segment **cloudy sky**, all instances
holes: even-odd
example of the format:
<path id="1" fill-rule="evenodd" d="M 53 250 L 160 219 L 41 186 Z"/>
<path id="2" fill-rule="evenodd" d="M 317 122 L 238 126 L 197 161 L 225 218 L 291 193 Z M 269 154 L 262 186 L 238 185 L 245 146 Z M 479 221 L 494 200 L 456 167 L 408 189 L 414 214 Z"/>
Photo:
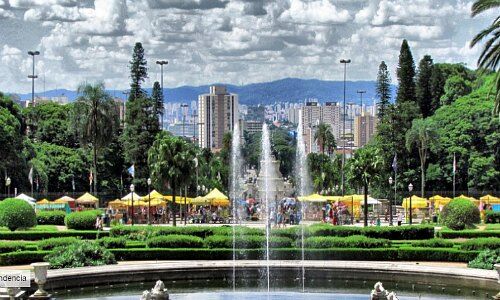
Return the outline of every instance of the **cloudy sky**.
<path id="1" fill-rule="evenodd" d="M 351 58 L 353 62 L 348 68 L 348 80 L 374 80 L 381 59 L 387 62 L 394 76 L 399 48 L 403 38 L 408 39 L 415 58 L 419 59 L 423 54 L 431 54 L 435 61 L 463 62 L 473 68 L 480 49 L 469 49 L 469 41 L 475 33 L 492 21 L 492 15 L 469 18 L 472 1 L 432 0 L 163 0 L 0 0 L 0 91 L 13 92 L 29 92 L 32 86 L 26 76 L 31 73 L 31 58 L 25 53 L 29 50 L 38 50 L 42 53 L 37 58 L 36 68 L 40 78 L 37 82 L 37 90 L 47 89 L 64 88 L 73 89 L 82 81 L 104 80 L 108 89 L 124 89 L 128 87 L 128 63 L 134 43 L 140 41 L 145 47 L 149 70 L 148 86 L 159 79 L 159 69 L 153 62 L 158 59 L 168 59 L 169 63 L 165 70 L 165 85 L 169 87 L 220 82 L 239 84 L 267 81 L 288 77 L 340 80 L 343 76 L 339 58 Z"/>

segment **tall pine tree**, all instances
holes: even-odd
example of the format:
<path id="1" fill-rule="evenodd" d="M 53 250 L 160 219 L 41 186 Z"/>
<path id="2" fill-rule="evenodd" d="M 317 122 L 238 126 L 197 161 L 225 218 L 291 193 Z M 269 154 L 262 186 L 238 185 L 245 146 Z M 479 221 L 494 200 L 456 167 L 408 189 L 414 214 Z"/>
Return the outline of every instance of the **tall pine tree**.
<path id="1" fill-rule="evenodd" d="M 390 74 L 386 64 L 383 60 L 379 65 L 379 69 L 377 77 L 376 88 L 376 94 L 379 99 L 378 116 L 379 120 L 382 120 L 387 113 L 387 110 L 390 103 L 391 95 L 391 87 L 390 85 L 391 81 Z"/>
<path id="2" fill-rule="evenodd" d="M 154 103 L 154 109 L 155 113 L 158 117 L 163 115 L 164 105 L 163 100 L 161 87 L 159 82 L 155 81 L 153 85 L 152 92 L 152 96 L 151 96 Z M 162 120 L 162 118 L 159 119 Z"/>
<path id="3" fill-rule="evenodd" d="M 411 101 L 412 102 L 416 102 L 415 87 L 415 66 L 414 62 L 410 48 L 406 39 L 404 39 L 401 46 L 397 71 L 398 85 L 399 83 L 397 94 L 396 102 L 399 103 Z"/>
<path id="4" fill-rule="evenodd" d="M 441 97 L 444 93 L 444 87 L 446 79 L 443 74 L 439 65 L 434 64 L 436 65 L 433 65 L 431 77 L 430 81 L 431 81 L 430 85 L 432 98 L 431 105 L 431 114 L 433 114 L 440 106 L 440 99 Z"/>
<path id="5" fill-rule="evenodd" d="M 430 55 L 424 55 L 424 57 L 420 60 L 416 82 L 416 92 L 417 102 L 420 108 L 421 113 L 424 118 L 429 117 L 432 113 L 432 96 L 431 81 L 433 65 L 433 61 Z"/>
<path id="6" fill-rule="evenodd" d="M 132 60 L 130 61 L 131 83 L 131 89 L 129 99 L 126 105 L 126 116 L 125 123 L 126 123 L 122 137 L 124 148 L 125 159 L 130 164 L 134 164 L 135 168 L 135 172 L 134 183 L 137 187 L 137 191 L 145 191 L 147 186 L 146 182 L 150 175 L 149 168 L 147 162 L 147 154 L 149 149 L 153 143 L 157 134 L 160 130 L 158 118 L 155 110 L 156 104 L 153 99 L 149 98 L 141 85 L 147 77 L 147 63 L 144 57 L 144 50 L 141 43 L 136 43 L 133 52 Z"/>

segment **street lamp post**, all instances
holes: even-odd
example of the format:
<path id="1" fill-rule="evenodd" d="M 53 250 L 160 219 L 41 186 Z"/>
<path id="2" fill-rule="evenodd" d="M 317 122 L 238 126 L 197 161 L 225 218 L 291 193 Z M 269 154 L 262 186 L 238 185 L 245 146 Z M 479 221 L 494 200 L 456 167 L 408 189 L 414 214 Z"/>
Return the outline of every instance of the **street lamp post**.
<path id="1" fill-rule="evenodd" d="M 133 199 L 135 187 L 134 184 L 131 184 L 130 186 L 132 207 L 131 214 L 132 214 L 131 219 L 131 223 L 133 227 L 134 224 L 134 197 Z"/>
<path id="2" fill-rule="evenodd" d="M 159 60 L 155 62 L 157 63 L 156 64 L 160 65 L 161 71 L 161 90 L 162 92 L 161 94 L 162 104 L 164 100 L 163 79 L 163 65 L 169 64 L 168 63 L 168 61 L 164 60 Z M 164 127 L 164 123 L 163 118 L 164 112 L 162 108 L 161 115 L 161 128 L 163 131 Z"/>
<path id="3" fill-rule="evenodd" d="M 40 54 L 40 52 L 38 51 L 28 51 L 28 54 L 32 56 L 33 63 L 32 64 L 32 75 L 29 75 L 28 78 L 32 79 L 32 104 L 33 108 L 35 106 L 34 95 L 34 81 L 38 76 L 35 75 L 35 56 Z"/>
<path id="4" fill-rule="evenodd" d="M 344 182 L 345 178 L 344 174 L 345 160 L 345 128 L 346 108 L 346 67 L 348 63 L 352 63 L 350 59 L 342 59 L 341 58 L 340 63 L 344 64 L 344 71 L 343 92 L 343 127 L 342 125 L 343 131 L 343 147 L 342 166 L 342 170 L 341 174 L 342 180 L 341 186 L 342 192 L 342 196 L 344 196 L 345 192 L 345 186 Z"/>
<path id="5" fill-rule="evenodd" d="M 147 181 L 148 189 L 148 215 L 147 217 L 148 225 L 151 225 L 150 218 L 150 210 L 151 194 L 150 187 L 152 182 L 150 177 L 149 179 L 148 177 Z"/>
<path id="6" fill-rule="evenodd" d="M 409 220 L 411 226 L 412 224 L 412 193 L 411 193 L 413 189 L 413 185 L 411 183 L 408 185 L 408 189 L 410 193 L 410 209 L 409 214 L 410 212 Z"/>
<path id="7" fill-rule="evenodd" d="M 9 176 L 6 180 L 7 192 L 7 197 L 10 198 L 10 191 L 11 179 Z"/>
<path id="8" fill-rule="evenodd" d="M 393 224 L 393 218 L 392 203 L 392 199 L 389 195 L 388 199 L 389 197 L 389 212 L 390 210 L 389 215 L 390 213 L 389 218 L 389 225 L 392 226 Z M 391 176 L 389 179 L 390 188 L 391 187 L 393 182 L 393 178 Z"/>
<path id="9" fill-rule="evenodd" d="M 360 98 L 361 112 L 361 116 L 365 115 L 363 113 L 363 94 L 367 92 L 364 90 L 357 90 L 357 93 L 360 94 Z"/>

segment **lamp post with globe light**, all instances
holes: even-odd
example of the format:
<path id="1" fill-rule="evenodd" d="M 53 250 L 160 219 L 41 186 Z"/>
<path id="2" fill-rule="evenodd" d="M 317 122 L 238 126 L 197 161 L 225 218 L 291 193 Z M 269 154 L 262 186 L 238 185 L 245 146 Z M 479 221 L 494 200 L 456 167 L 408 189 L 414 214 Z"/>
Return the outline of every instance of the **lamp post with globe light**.
<path id="1" fill-rule="evenodd" d="M 151 225 L 150 218 L 150 209 L 151 195 L 151 191 L 150 189 L 152 182 L 151 178 L 149 178 L 147 179 L 148 191 L 148 215 L 147 217 L 148 225 Z"/>
<path id="2" fill-rule="evenodd" d="M 131 197 L 131 205 L 132 203 L 131 208 L 132 206 L 131 212 L 132 216 L 131 217 L 131 221 L 132 227 L 134 224 L 134 194 L 135 188 L 134 184 L 132 184 L 130 185 Z"/>
<path id="3" fill-rule="evenodd" d="M 410 193 L 410 209 L 409 213 L 410 211 L 409 222 L 411 226 L 412 224 L 412 193 L 411 193 L 413 189 L 413 186 L 411 182 L 408 186 L 408 189 Z"/>
<path id="4" fill-rule="evenodd" d="M 393 214 L 392 207 L 393 209 L 392 204 L 392 199 L 389 195 L 388 199 L 389 197 L 389 225 L 392 226 L 393 224 Z M 393 178 L 391 176 L 389 179 L 390 188 L 391 187 L 393 182 Z"/>
<path id="5" fill-rule="evenodd" d="M 6 181 L 7 193 L 7 197 L 10 198 L 10 192 L 11 178 L 9 177 L 7 177 Z"/>

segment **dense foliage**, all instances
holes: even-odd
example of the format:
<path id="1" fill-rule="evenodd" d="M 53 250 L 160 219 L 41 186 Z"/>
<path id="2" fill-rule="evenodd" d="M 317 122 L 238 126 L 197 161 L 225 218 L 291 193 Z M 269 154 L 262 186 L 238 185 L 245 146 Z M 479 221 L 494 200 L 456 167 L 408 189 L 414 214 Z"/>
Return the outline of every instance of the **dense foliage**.
<path id="1" fill-rule="evenodd" d="M 65 225 L 64 221 L 65 219 L 66 214 L 64 211 L 60 211 L 56 210 L 57 211 L 38 211 L 36 212 L 37 224 L 40 225 Z"/>
<path id="2" fill-rule="evenodd" d="M 45 257 L 45 260 L 50 263 L 50 267 L 54 269 L 79 267 L 88 266 L 95 266 L 111 264 L 115 264 L 116 262 L 114 255 L 108 250 L 94 242 L 85 242 L 81 241 L 56 248 L 52 253 Z"/>
<path id="3" fill-rule="evenodd" d="M 65 224 L 69 229 L 84 230 L 88 230 L 95 229 L 96 220 L 97 216 L 101 215 L 101 211 L 97 210 L 91 210 L 87 211 L 75 212 L 68 214 L 65 218 Z"/>
<path id="4" fill-rule="evenodd" d="M 498 249 L 490 250 L 492 249 L 485 250 L 479 253 L 476 258 L 475 258 L 468 263 L 468 267 L 472 268 L 485 269 L 490 270 L 494 269 L 494 265 L 500 263 L 500 248 L 496 248 Z"/>
<path id="5" fill-rule="evenodd" d="M 159 236 L 153 237 L 147 240 L 147 246 L 150 248 L 200 248 L 204 246 L 203 240 L 199 237 L 187 235 L 178 235 L 172 234 L 174 235 Z"/>
<path id="6" fill-rule="evenodd" d="M 19 199 L 10 198 L 4 200 L 0 202 L 0 226 L 6 226 L 9 230 L 14 231 L 19 228 L 28 228 L 32 227 L 36 225 L 36 216 L 35 211 L 32 205 L 23 200 Z"/>
<path id="7" fill-rule="evenodd" d="M 458 198 L 451 201 L 445 205 L 440 215 L 440 223 L 454 230 L 460 230 L 472 227 L 476 224 L 480 222 L 480 216 L 478 208 L 471 201 L 467 199 Z"/>
<path id="8" fill-rule="evenodd" d="M 374 248 L 384 248 L 390 246 L 390 241 L 385 239 L 381 239 L 371 238 L 364 236 L 356 235 L 346 237 L 311 237 L 306 239 L 304 243 L 304 247 L 309 248 Z"/>

